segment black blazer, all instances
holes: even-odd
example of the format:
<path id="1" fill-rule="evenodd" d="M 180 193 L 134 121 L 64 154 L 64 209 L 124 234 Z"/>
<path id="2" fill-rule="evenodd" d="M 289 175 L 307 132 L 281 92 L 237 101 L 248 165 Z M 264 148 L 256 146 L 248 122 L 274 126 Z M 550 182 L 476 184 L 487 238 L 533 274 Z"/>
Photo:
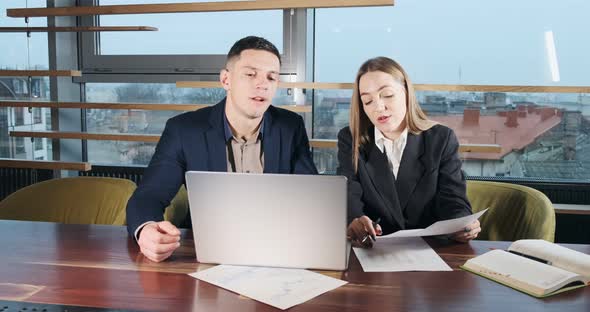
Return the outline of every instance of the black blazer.
<path id="1" fill-rule="evenodd" d="M 380 217 L 384 235 L 400 230 L 426 227 L 439 220 L 449 219 L 472 214 L 469 201 L 466 197 L 466 185 L 458 153 L 458 141 L 454 133 L 450 128 L 440 125 L 435 125 L 431 129 L 424 131 L 419 135 L 408 133 L 406 146 L 402 156 L 397 180 L 389 167 L 386 155 L 379 150 L 374 141 L 374 127 L 369 128 L 370 142 L 360 147 L 358 166 L 358 172 L 355 173 L 352 161 L 352 137 L 349 127 L 342 128 L 338 135 L 338 154 L 339 166 L 336 173 L 348 177 L 348 222 L 350 223 L 354 218 L 366 215 L 374 220 Z"/>
<path id="2" fill-rule="evenodd" d="M 148 221 L 163 221 L 163 212 L 185 181 L 185 171 L 210 171 L 227 172 L 227 150 L 224 133 L 225 99 L 216 105 L 176 116 L 168 120 L 153 156 L 138 187 L 127 204 L 127 225 L 129 233 L 133 235 L 137 227 Z M 303 119 L 295 113 L 282 109 L 270 106 L 263 116 L 264 127 L 262 143 L 264 155 L 264 173 L 276 173 L 317 174 L 317 170 L 313 162 Z M 185 224 L 190 225 L 190 216 L 186 217 Z"/>

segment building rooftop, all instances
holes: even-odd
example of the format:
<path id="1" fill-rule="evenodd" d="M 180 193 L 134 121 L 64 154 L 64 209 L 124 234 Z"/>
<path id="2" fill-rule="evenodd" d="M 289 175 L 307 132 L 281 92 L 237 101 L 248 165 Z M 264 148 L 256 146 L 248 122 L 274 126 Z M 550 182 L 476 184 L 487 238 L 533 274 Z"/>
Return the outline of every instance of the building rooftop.
<path id="1" fill-rule="evenodd" d="M 509 153 L 515 150 L 521 150 L 551 129 L 560 124 L 562 119 L 561 112 L 553 108 L 547 107 L 535 108 L 526 106 L 516 111 L 502 112 L 498 112 L 494 115 L 486 115 L 480 116 L 479 110 L 472 110 L 466 109 L 463 115 L 432 116 L 433 119 L 455 130 L 455 132 L 461 144 L 497 144 L 501 146 L 501 153 L 464 153 L 463 156 L 469 159 L 478 159 L 499 160 Z"/>
<path id="2" fill-rule="evenodd" d="M 522 163 L 526 177 L 536 177 L 543 178 L 550 177 L 563 179 L 586 180 L 590 180 L 590 161 L 572 161 L 561 160 L 557 161 L 523 161 Z"/>

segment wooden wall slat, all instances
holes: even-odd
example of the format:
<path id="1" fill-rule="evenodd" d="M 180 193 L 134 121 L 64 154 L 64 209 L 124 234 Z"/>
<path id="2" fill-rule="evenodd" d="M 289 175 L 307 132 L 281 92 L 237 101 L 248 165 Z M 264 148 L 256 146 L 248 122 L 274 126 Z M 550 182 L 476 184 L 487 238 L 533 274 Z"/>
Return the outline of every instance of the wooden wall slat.
<path id="1" fill-rule="evenodd" d="M 45 131 L 11 131 L 9 136 L 18 137 L 33 137 L 59 139 L 75 139 L 98 140 L 128 141 L 143 142 L 149 142 L 153 143 L 158 142 L 160 135 L 134 134 L 127 134 L 115 133 L 111 134 L 99 133 L 73 132 Z M 501 148 L 499 145 L 491 144 L 461 144 L 459 148 L 459 152 L 499 153 L 501 152 Z M 310 146 L 314 148 L 337 148 L 337 140 L 323 139 L 312 139 L 310 142 Z"/>
<path id="2" fill-rule="evenodd" d="M 91 164 L 86 162 L 77 162 L 55 161 L 31 160 L 10 159 L 4 158 L 0 158 L 0 167 L 5 168 L 23 168 L 38 169 L 61 170 L 90 171 L 91 169 Z"/>
<path id="3" fill-rule="evenodd" d="M 115 109 L 138 110 L 161 111 L 191 111 L 200 109 L 212 105 L 206 104 L 157 104 L 135 103 L 99 103 L 77 102 L 45 102 L 7 101 L 0 101 L 0 107 L 31 107 L 40 108 L 45 107 L 49 108 L 88 109 Z M 311 113 L 312 109 L 311 105 L 279 105 L 278 107 L 299 113 Z"/>
<path id="4" fill-rule="evenodd" d="M 145 26 L 101 26 L 97 27 L 93 26 L 82 26 L 80 27 L 0 27 L 0 33 L 35 32 L 102 32 L 109 31 L 107 32 L 120 31 L 156 31 L 159 29 L 155 27 Z"/>
<path id="5" fill-rule="evenodd" d="M 330 8 L 353 7 L 390 6 L 394 5 L 394 0 L 283 0 L 279 1 L 273 0 L 258 0 L 254 1 L 236 1 L 214 2 L 174 3 L 150 4 L 116 5 L 94 6 L 67 7 L 47 8 L 21 8 L 7 9 L 7 17 L 33 17 L 58 16 L 110 15 L 123 14 L 177 13 L 202 12 L 238 11 L 259 10 L 273 10 L 307 8 Z"/>
<path id="6" fill-rule="evenodd" d="M 40 77 L 45 76 L 58 77 L 77 77 L 82 76 L 81 71 L 75 70 L 0 70 L 0 77 L 12 76 L 23 77 L 35 76 L 35 77 L 39 76 Z"/>
<path id="7" fill-rule="evenodd" d="M 463 85 L 441 84 L 414 84 L 415 91 L 437 91 L 460 92 L 503 92 L 526 93 L 590 93 L 590 86 L 530 86 L 508 85 Z M 353 83 L 336 83 L 328 82 L 324 83 L 318 82 L 279 82 L 279 88 L 291 88 L 314 89 L 326 90 L 331 89 L 337 89 L 344 90 L 353 88 Z M 179 88 L 221 88 L 221 84 L 217 82 L 191 81 L 179 81 L 175 84 Z"/>
<path id="8" fill-rule="evenodd" d="M 15 137 L 51 138 L 52 139 L 75 139 L 96 140 L 119 141 L 146 142 L 153 143 L 157 143 L 161 135 L 136 134 L 104 133 L 71 132 L 49 131 L 10 131 L 8 135 Z"/>

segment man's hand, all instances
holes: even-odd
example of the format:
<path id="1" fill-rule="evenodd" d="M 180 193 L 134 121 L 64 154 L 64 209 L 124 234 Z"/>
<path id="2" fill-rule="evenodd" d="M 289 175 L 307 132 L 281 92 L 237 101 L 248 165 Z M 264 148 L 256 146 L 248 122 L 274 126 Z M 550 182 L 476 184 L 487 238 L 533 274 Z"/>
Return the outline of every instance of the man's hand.
<path id="1" fill-rule="evenodd" d="M 476 219 L 472 224 L 468 225 L 464 230 L 464 231 L 457 232 L 453 234 L 452 238 L 457 241 L 465 243 L 469 241 L 470 240 L 475 239 L 481 231 L 480 222 Z"/>
<path id="2" fill-rule="evenodd" d="M 160 262 L 168 258 L 180 245 L 180 231 L 171 223 L 167 221 L 161 221 L 163 222 L 151 223 L 144 226 L 141 230 L 139 237 L 138 244 L 140 247 L 140 251 L 149 259 L 156 262 Z"/>
<path id="3" fill-rule="evenodd" d="M 373 222 L 370 218 L 366 216 L 362 216 L 354 219 L 348 226 L 347 234 L 349 238 L 352 242 L 355 247 L 359 247 L 368 248 L 372 247 L 375 237 L 382 234 L 382 230 L 380 225 Z"/>

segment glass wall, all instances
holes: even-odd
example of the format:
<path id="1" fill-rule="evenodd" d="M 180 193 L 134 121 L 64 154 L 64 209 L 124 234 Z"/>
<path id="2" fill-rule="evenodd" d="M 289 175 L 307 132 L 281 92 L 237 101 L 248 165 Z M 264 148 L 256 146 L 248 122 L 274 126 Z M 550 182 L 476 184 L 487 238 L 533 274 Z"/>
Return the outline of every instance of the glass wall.
<path id="1" fill-rule="evenodd" d="M 181 104 L 201 104 L 214 105 L 225 97 L 225 89 L 204 89 L 176 88 L 175 84 L 115 83 L 94 83 L 86 85 L 87 102 L 130 103 Z M 88 109 L 85 116 L 88 132 L 95 133 L 113 133 L 152 134 L 157 135 L 161 134 L 168 119 L 184 112 L 160 110 L 156 111 L 119 109 Z M 155 143 L 112 141 L 88 141 L 88 158 L 91 163 L 115 165 L 119 164 L 148 165 L 155 148 Z M 293 104 L 293 97 L 287 94 L 287 90 L 279 90 L 273 101 L 275 106 L 289 105 Z M 311 127 L 311 113 L 302 113 L 303 118 L 308 120 L 307 124 Z M 311 128 L 307 128 L 310 134 Z"/>
<path id="2" fill-rule="evenodd" d="M 157 32 L 105 32 L 100 34 L 100 55 L 167 55 L 184 54 L 191 55 L 200 54 L 204 55 L 221 54 L 226 54 L 228 49 L 237 39 L 250 35 L 262 36 L 273 42 L 282 54 L 283 40 L 283 10 L 273 10 L 271 11 L 188 13 L 161 14 L 141 15 L 108 15 L 100 16 L 100 26 L 122 25 L 137 26 L 150 26 L 159 28 Z M 125 4 L 137 4 L 196 2 L 204 2 L 206 1 L 151 0 L 149 1 L 125 1 Z M 101 0 L 100 5 L 113 5 L 120 4 L 120 1 L 112 0 Z M 140 44 L 129 44 L 130 39 Z M 206 2 L 223 2 L 207 0 Z"/>
<path id="3" fill-rule="evenodd" d="M 587 89 L 566 93 L 547 92 L 539 88 L 534 92 L 508 92 L 512 86 L 552 87 L 573 86 L 590 86 L 590 58 L 586 57 L 589 46 L 588 41 L 590 2 L 581 0 L 556 1 L 540 0 L 474 2 L 466 0 L 398 0 L 394 7 L 318 9 L 298 20 L 299 10 L 292 16 L 283 10 L 268 11 L 100 16 L 99 23 L 104 26 L 138 25 L 159 27 L 157 32 L 101 33 L 93 46 L 99 49 L 81 58 L 92 61 L 84 74 L 85 100 L 89 102 L 129 103 L 214 104 L 224 97 L 223 89 L 177 89 L 173 82 L 191 74 L 215 81 L 216 72 L 208 69 L 216 66 L 233 42 L 246 35 L 261 35 L 272 41 L 290 61 L 283 73 L 319 82 L 352 82 L 359 65 L 369 58 L 384 55 L 399 61 L 422 90 L 417 95 L 420 104 L 431 118 L 454 129 L 462 144 L 494 144 L 500 147 L 500 153 L 462 153 L 463 168 L 468 175 L 535 178 L 557 178 L 584 181 L 590 180 L 589 124 L 590 96 Z M 306 90 L 303 98 L 297 89 L 297 102 L 288 90 L 281 90 L 275 100 L 275 105 L 304 104 L 311 109 L 303 114 L 310 138 L 335 140 L 339 130 L 348 124 L 351 90 Z M 88 132 L 160 134 L 167 119 L 182 112 L 176 111 L 109 110 L 86 110 L 85 116 Z M 7 130 L 48 128 L 48 110 L 1 109 L 2 156 L 36 158 L 43 144 L 25 139 L 14 140 L 7 137 Z M 31 38 L 21 34 L 0 34 L 3 43 L 9 42 L 0 53 L 0 68 L 47 68 L 47 34 L 33 33 Z M 155 144 L 89 141 L 87 158 L 94 163 L 123 164 L 147 164 Z M 0 78 L 0 95 L 4 99 L 48 99 L 47 79 Z M 337 166 L 336 149 L 316 148 L 313 152 L 318 169 L 324 173 L 334 173 Z M 429 91 L 427 84 L 459 85 L 508 86 L 491 92 L 476 88 L 471 91 Z M 24 26 L 23 20 L 2 17 L 0 26 Z M 3 1 L 0 5 L 0 15 L 9 7 L 23 7 L 21 1 Z M 188 65 L 208 67 L 206 72 L 182 71 Z M 190 2 L 174 0 L 126 1 L 130 3 Z M 29 6 L 45 6 L 45 1 L 28 1 Z M 100 0 L 101 5 L 118 4 L 115 0 Z M 45 19 L 35 17 L 30 23 L 44 23 Z"/>
<path id="4" fill-rule="evenodd" d="M 590 59 L 586 56 L 589 45 L 587 38 L 590 21 L 585 14 L 590 10 L 590 2 L 582 0 L 553 1 L 545 0 L 530 0 L 512 1 L 508 0 L 488 1 L 451 0 L 447 1 L 427 0 L 397 0 L 394 7 L 326 9 L 316 9 L 315 44 L 315 81 L 352 81 L 360 64 L 368 58 L 382 55 L 394 58 L 402 64 L 416 83 L 455 84 L 526 85 L 589 85 Z M 554 47 L 556 54 L 554 59 L 547 51 Z M 553 73 L 551 67 L 555 62 L 558 70 Z"/>
<path id="5" fill-rule="evenodd" d="M 466 92 L 420 91 L 416 94 L 420 105 L 430 118 L 453 129 L 458 137 L 460 144 L 497 145 L 502 149 L 499 153 L 462 153 L 463 169 L 468 176 L 488 176 L 563 179 L 581 181 L 590 181 L 590 94 L 536 93 Z M 351 92 L 320 90 L 314 108 L 314 130 L 315 138 L 334 139 L 341 128 L 348 125 Z M 328 173 L 334 173 L 338 164 L 336 149 L 315 149 L 314 158 L 319 170 Z"/>
<path id="6" fill-rule="evenodd" d="M 394 7 L 372 8 L 317 9 L 315 19 L 314 78 L 321 82 L 352 82 L 360 65 L 369 58 L 383 56 L 393 58 L 402 64 L 415 84 L 548 86 L 590 86 L 590 60 L 586 55 L 590 45 L 586 39 L 590 23 L 584 14 L 590 10 L 590 3 L 580 0 L 556 2 L 527 0 L 514 2 L 506 0 L 482 2 L 463 0 L 438 1 L 434 0 L 399 0 Z M 531 93 L 422 91 L 417 94 L 421 106 L 431 118 L 454 129 L 461 144 L 497 144 L 502 149 L 500 153 L 462 153 L 463 168 L 468 175 L 567 179 L 590 181 L 590 165 L 590 95 L 583 93 Z M 348 124 L 350 92 L 317 90 L 314 105 L 314 138 L 335 139 L 339 129 Z M 336 149 L 314 150 L 316 164 L 327 173 L 335 172 L 337 164 Z"/>
<path id="7" fill-rule="evenodd" d="M 52 158 L 51 149 L 51 141 L 43 138 L 33 140 L 26 138 L 16 138 L 8 136 L 10 131 L 33 131 L 50 129 L 51 121 L 50 109 L 44 108 L 22 108 L 0 107 L 0 157 L 27 159 L 48 159 Z M 0 33 L 1 48 L 0 53 L 0 70 L 48 70 L 48 44 L 47 33 L 32 33 L 28 37 L 25 31 L 16 33 Z M 49 80 L 45 77 L 0 77 L 0 101 L 14 100 L 28 101 L 49 100 Z M 46 19 L 30 19 L 27 25 L 23 19 L 6 18 L 6 9 L 26 6 L 24 1 L 9 0 L 0 2 L 0 27 L 47 27 Z M 36 1 L 27 1 L 29 7 L 44 7 L 46 1 L 34 0 Z"/>

